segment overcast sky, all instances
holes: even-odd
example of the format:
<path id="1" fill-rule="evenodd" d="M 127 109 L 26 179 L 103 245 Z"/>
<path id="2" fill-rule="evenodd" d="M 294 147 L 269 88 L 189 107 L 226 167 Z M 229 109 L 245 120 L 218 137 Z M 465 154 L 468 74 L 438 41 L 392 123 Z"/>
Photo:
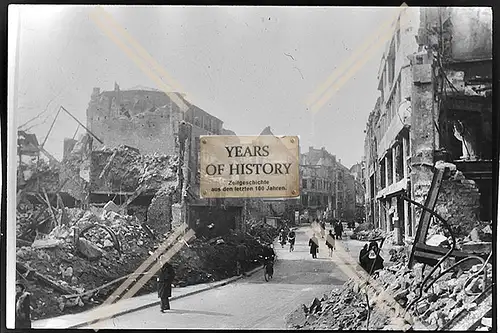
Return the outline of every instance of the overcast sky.
<path id="1" fill-rule="evenodd" d="M 224 127 L 233 130 L 239 135 L 257 135 L 268 125 L 276 135 L 300 135 L 302 151 L 310 146 L 325 147 L 348 167 L 362 158 L 365 123 L 377 97 L 377 72 L 382 52 L 381 47 L 362 69 L 339 90 L 313 117 L 307 109 L 306 100 L 380 25 L 393 15 L 395 8 L 326 7 L 120 7 L 103 7 L 163 68 L 180 86 L 191 102 L 224 121 Z M 85 124 L 86 111 L 93 87 L 99 87 L 103 90 L 113 90 L 115 80 L 123 90 L 137 86 L 160 88 L 123 50 L 98 27 L 90 17 L 92 7 L 74 6 L 57 6 L 51 9 L 42 9 L 38 6 L 22 7 L 19 55 L 19 73 L 17 126 L 21 125 L 49 106 L 38 122 L 34 121 L 24 128 L 39 124 L 29 130 L 42 142 L 61 104 Z M 63 138 L 73 136 L 78 124 L 65 114 L 61 112 L 44 148 L 60 159 L 62 155 Z"/>

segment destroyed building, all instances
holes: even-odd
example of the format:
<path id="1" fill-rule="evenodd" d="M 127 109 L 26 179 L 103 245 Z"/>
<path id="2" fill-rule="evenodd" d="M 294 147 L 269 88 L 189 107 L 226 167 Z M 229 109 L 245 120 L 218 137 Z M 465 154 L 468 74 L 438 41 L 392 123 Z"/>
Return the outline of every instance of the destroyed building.
<path id="1" fill-rule="evenodd" d="M 492 74 L 492 14 L 490 8 L 433 7 L 429 8 L 404 8 L 393 26 L 393 33 L 382 58 L 378 77 L 380 96 L 368 118 L 365 141 L 366 220 L 376 227 L 388 231 L 397 230 L 398 239 L 414 237 L 419 217 L 420 210 L 397 196 L 402 193 L 418 202 L 423 203 L 432 180 L 433 168 L 438 160 L 455 164 L 460 179 L 447 179 L 443 181 L 436 210 L 454 224 L 462 225 L 461 231 L 465 236 L 481 221 L 491 221 L 493 212 L 492 199 L 492 103 L 491 96 Z"/>
<path id="2" fill-rule="evenodd" d="M 309 220 L 319 218 L 352 220 L 355 216 L 356 205 L 355 194 L 355 186 L 356 180 L 350 173 L 349 169 L 342 165 L 340 160 L 337 161 L 336 156 L 331 154 L 323 147 L 319 150 L 309 146 L 309 151 L 301 155 L 300 167 L 301 179 L 301 213 Z"/>
<path id="3" fill-rule="evenodd" d="M 231 131 L 223 128 L 222 121 L 187 101 L 183 95 L 178 93 L 166 93 L 152 89 L 143 89 L 121 90 L 116 83 L 114 91 L 102 91 L 95 87 L 87 112 L 87 122 L 89 130 L 103 142 L 92 140 L 92 157 L 90 177 L 90 201 L 103 204 L 112 198 L 119 203 L 133 200 L 136 206 L 148 207 L 147 215 L 150 219 L 161 220 L 174 225 L 186 221 L 190 227 L 203 229 L 207 226 L 214 226 L 216 234 L 227 232 L 232 229 L 240 229 L 244 227 L 242 222 L 247 217 L 242 199 L 201 199 L 199 193 L 200 180 L 199 167 L 200 135 L 236 135 Z M 135 150 L 137 154 L 159 154 L 177 158 L 177 184 L 169 184 L 178 188 L 178 192 L 160 191 L 159 186 L 145 191 L 137 182 L 129 182 L 123 172 L 121 177 L 116 177 L 112 180 L 106 175 L 109 171 L 113 159 L 113 153 L 110 149 L 128 145 L 128 151 Z"/>

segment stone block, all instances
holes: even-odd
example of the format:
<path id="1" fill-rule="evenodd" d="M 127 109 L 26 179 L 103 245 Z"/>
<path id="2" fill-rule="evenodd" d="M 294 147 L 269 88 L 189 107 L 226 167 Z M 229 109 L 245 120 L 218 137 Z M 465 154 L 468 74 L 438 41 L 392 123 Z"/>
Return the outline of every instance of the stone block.
<path id="1" fill-rule="evenodd" d="M 106 211 L 111 211 L 117 213 L 121 212 L 120 211 L 120 207 L 113 202 L 114 201 L 109 201 L 104 207 L 103 209 Z"/>
<path id="2" fill-rule="evenodd" d="M 95 260 L 100 258 L 103 254 L 102 250 L 99 249 L 96 245 L 84 238 L 78 238 L 77 242 L 76 243 L 78 251 L 89 260 Z"/>

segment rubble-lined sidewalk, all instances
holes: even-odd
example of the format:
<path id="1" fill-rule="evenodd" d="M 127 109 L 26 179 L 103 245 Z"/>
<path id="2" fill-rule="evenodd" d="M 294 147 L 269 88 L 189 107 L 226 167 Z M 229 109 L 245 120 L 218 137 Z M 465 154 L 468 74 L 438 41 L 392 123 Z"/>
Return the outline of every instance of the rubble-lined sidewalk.
<path id="1" fill-rule="evenodd" d="M 62 162 L 41 160 L 24 166 L 18 176 L 22 181 L 18 182 L 17 221 L 17 279 L 25 284 L 32 295 L 32 319 L 37 320 L 68 314 L 78 313 L 98 306 L 146 260 L 172 233 L 172 218 L 171 205 L 179 202 L 181 193 L 178 172 L 179 162 L 177 157 L 158 154 L 142 155 L 135 149 L 124 146 L 111 149 L 105 148 L 95 152 L 86 149 L 88 137 L 84 136 Z M 277 235 L 277 230 L 263 223 L 249 226 L 246 233 L 229 230 L 220 236 L 199 232 L 172 257 L 171 262 L 176 271 L 175 286 L 181 287 L 218 281 L 234 276 L 236 272 L 236 246 L 243 241 L 248 250 L 249 268 L 256 267 L 266 244 L 271 242 Z M 115 200 L 98 204 L 90 204 L 82 200 L 88 197 L 90 187 L 98 193 L 114 193 Z M 151 276 L 150 280 L 139 290 L 137 295 L 147 294 L 156 290 L 155 278 Z M 141 195 L 152 197 L 148 207 L 133 205 L 133 200 Z M 115 198 L 127 193 L 126 201 Z M 94 163 L 87 163 L 90 154 Z M 73 203 L 66 206 L 63 201 Z"/>
<path id="2" fill-rule="evenodd" d="M 46 319 L 33 322 L 32 327 L 38 329 L 55 329 L 78 328 L 83 328 L 92 325 L 93 328 L 99 328 L 99 322 L 96 320 L 114 317 L 153 306 L 157 306 L 160 302 L 157 293 L 150 293 L 148 294 L 119 301 L 115 304 L 99 306 L 91 310 L 76 314 L 65 315 L 53 318 Z M 205 283 L 172 289 L 172 294 L 171 301 L 209 290 L 215 288 L 223 286 L 243 278 L 243 276 L 237 276 L 215 282 L 209 283 Z M 263 268 L 259 266 L 246 274 L 250 276 Z"/>

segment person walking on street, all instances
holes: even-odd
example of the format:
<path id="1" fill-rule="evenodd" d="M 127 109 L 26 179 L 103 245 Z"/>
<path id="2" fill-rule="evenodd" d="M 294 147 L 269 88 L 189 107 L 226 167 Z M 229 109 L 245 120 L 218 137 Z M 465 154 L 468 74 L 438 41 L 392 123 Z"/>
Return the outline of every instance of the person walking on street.
<path id="1" fill-rule="evenodd" d="M 283 248 L 286 243 L 287 239 L 287 234 L 285 230 L 283 229 L 282 228 L 280 235 L 280 243 L 282 247 Z"/>
<path id="2" fill-rule="evenodd" d="M 241 240 L 239 245 L 237 247 L 237 275 L 245 275 L 246 270 L 245 269 L 246 251 L 247 253 L 246 248 L 244 244 L 244 240 Z"/>
<path id="3" fill-rule="evenodd" d="M 327 236 L 326 240 L 326 244 L 329 249 L 329 256 L 332 257 L 333 251 L 335 248 L 335 238 L 332 232 L 332 230 L 329 230 L 329 234 Z"/>
<path id="4" fill-rule="evenodd" d="M 17 281 L 16 286 L 15 323 L 15 329 L 24 328 L 31 328 L 31 309 L 30 305 L 31 301 L 31 295 L 26 289 L 25 285 Z"/>
<path id="5" fill-rule="evenodd" d="M 162 258 L 160 258 L 160 262 L 162 265 L 159 275 L 157 279 L 158 285 L 158 296 L 161 300 L 161 311 L 163 314 L 165 310 L 170 310 L 169 296 L 171 298 L 172 288 L 172 284 L 175 276 L 175 272 L 173 266 Z"/>
<path id="6" fill-rule="evenodd" d="M 288 241 L 290 245 L 290 251 L 291 253 L 294 249 L 294 247 L 296 236 L 295 231 L 293 229 L 289 231 L 288 237 Z"/>
<path id="7" fill-rule="evenodd" d="M 319 251 L 319 242 L 316 236 L 316 234 L 313 234 L 313 235 L 309 241 L 310 250 L 310 254 L 311 254 L 313 259 L 315 259 L 317 258 L 317 254 Z"/>
<path id="8" fill-rule="evenodd" d="M 335 238 L 337 239 L 341 239 L 342 237 L 342 223 L 339 221 L 337 221 L 334 228 L 335 234 Z"/>
<path id="9" fill-rule="evenodd" d="M 324 238 L 325 234 L 325 230 L 326 226 L 324 221 L 323 220 L 320 224 L 321 232 L 321 237 Z"/>

